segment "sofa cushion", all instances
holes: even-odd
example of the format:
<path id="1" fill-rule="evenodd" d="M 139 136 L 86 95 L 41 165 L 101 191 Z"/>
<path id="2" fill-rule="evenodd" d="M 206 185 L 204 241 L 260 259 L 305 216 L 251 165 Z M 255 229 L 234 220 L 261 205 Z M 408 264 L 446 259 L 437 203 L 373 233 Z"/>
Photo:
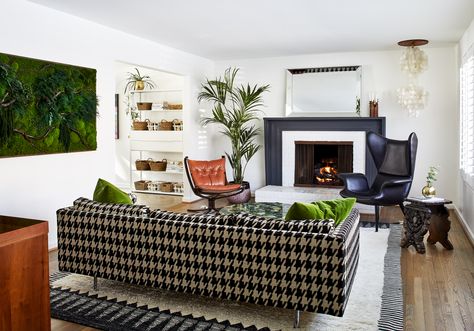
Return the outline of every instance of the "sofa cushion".
<path id="1" fill-rule="evenodd" d="M 261 217 L 245 213 L 241 213 L 234 216 L 235 225 L 237 226 L 272 230 L 281 231 L 291 231 L 307 233 L 320 233 L 324 234 L 331 233 L 334 229 L 334 220 L 330 219 L 325 219 L 316 221 L 314 220 L 296 220 L 286 221 L 282 219 L 275 218 Z"/>
<path id="2" fill-rule="evenodd" d="M 109 182 L 99 178 L 93 195 L 93 200 L 98 202 L 107 203 L 118 203 L 132 205 L 133 201 L 128 194 Z"/>
<path id="3" fill-rule="evenodd" d="M 288 211 L 285 217 L 286 220 L 311 220 L 334 219 L 336 225 L 345 220 L 354 206 L 356 199 L 354 198 L 342 198 L 344 199 L 323 200 L 310 203 L 295 202 Z"/>
<path id="4" fill-rule="evenodd" d="M 119 215 L 131 216 L 140 217 L 144 217 L 148 216 L 149 212 L 149 208 L 144 205 L 129 205 L 125 204 L 105 203 L 97 202 L 83 197 L 76 199 L 73 204 L 74 209 L 84 211 L 91 212 L 106 213 L 104 214 Z"/>
<path id="5" fill-rule="evenodd" d="M 231 226 L 235 224 L 233 215 L 206 214 L 197 214 L 177 213 L 169 211 L 155 210 L 150 213 L 150 218 L 190 222 L 204 224 L 226 225 Z"/>

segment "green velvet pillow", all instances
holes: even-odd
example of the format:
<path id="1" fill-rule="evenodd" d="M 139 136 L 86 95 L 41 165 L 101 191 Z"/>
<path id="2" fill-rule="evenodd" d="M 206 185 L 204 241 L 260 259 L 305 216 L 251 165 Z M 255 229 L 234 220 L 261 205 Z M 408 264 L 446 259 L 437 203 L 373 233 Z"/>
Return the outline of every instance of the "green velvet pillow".
<path id="1" fill-rule="evenodd" d="M 335 216 L 331 217 L 327 213 L 325 218 L 330 218 L 334 219 L 336 226 L 340 223 L 345 220 L 350 213 L 356 201 L 356 198 L 343 198 L 339 199 L 327 200 L 322 201 L 318 201 L 311 203 L 324 210 L 330 210 L 331 214 Z"/>
<path id="2" fill-rule="evenodd" d="M 333 218 L 334 214 L 333 215 L 331 211 L 328 206 L 319 206 L 312 203 L 295 202 L 289 209 L 285 217 L 286 220 L 302 220 L 311 219 L 315 220 L 329 218 Z"/>
<path id="3" fill-rule="evenodd" d="M 112 203 L 127 204 L 132 205 L 133 203 L 131 199 L 128 194 L 120 189 L 114 185 L 104 180 L 99 178 L 93 196 L 93 200 L 98 202 L 107 203 Z"/>
<path id="4" fill-rule="evenodd" d="M 346 219 L 353 207 L 356 201 L 356 198 L 345 198 L 343 199 L 338 199 L 314 202 L 312 203 L 307 203 L 295 202 L 289 209 L 285 217 L 286 220 L 299 220 L 312 219 L 316 220 L 321 219 L 333 219 L 336 225 Z"/>

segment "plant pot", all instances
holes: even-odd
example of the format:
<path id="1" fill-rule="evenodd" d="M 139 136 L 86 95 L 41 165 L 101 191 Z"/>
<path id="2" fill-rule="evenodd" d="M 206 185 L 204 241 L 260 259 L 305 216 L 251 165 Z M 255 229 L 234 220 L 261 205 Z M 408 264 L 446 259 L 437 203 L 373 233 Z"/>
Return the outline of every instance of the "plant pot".
<path id="1" fill-rule="evenodd" d="M 135 81 L 135 90 L 144 90 L 145 86 L 144 82 L 142 81 Z"/>
<path id="2" fill-rule="evenodd" d="M 436 191 L 435 187 L 433 187 L 430 183 L 426 183 L 428 184 L 424 187 L 423 186 L 422 192 L 423 196 L 427 198 L 431 198 L 436 196 Z"/>
<path id="3" fill-rule="evenodd" d="M 240 204 L 249 202 L 251 198 L 251 193 L 250 186 L 249 182 L 245 182 L 244 180 L 243 184 L 245 188 L 241 193 L 232 196 L 227 198 L 228 202 L 232 204 Z"/>

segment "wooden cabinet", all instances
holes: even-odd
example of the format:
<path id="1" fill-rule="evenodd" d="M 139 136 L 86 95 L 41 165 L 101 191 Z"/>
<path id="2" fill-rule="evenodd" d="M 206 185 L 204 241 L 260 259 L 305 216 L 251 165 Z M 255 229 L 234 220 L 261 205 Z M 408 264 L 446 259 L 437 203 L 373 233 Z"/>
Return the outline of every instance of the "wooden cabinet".
<path id="1" fill-rule="evenodd" d="M 42 331 L 50 329 L 50 310 L 48 256 L 48 223 L 43 221 L 4 216 L 0 216 L 0 330 L 9 330 L 13 331 L 34 330 Z"/>

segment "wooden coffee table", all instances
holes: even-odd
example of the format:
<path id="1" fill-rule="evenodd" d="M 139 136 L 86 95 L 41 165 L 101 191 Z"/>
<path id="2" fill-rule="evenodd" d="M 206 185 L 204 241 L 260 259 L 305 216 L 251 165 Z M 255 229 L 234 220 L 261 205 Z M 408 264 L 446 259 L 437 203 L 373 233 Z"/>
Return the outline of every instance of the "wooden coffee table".
<path id="1" fill-rule="evenodd" d="M 404 213 L 405 214 L 404 233 L 401 243 L 401 247 L 408 247 L 413 244 L 418 253 L 425 253 L 425 246 L 423 242 L 424 235 L 429 231 L 427 242 L 434 245 L 438 242 L 444 247 L 449 250 L 453 250 L 453 245 L 449 240 L 448 235 L 451 225 L 449 218 L 449 213 L 445 205 L 453 202 L 446 199 L 433 199 L 407 198 Z"/>

